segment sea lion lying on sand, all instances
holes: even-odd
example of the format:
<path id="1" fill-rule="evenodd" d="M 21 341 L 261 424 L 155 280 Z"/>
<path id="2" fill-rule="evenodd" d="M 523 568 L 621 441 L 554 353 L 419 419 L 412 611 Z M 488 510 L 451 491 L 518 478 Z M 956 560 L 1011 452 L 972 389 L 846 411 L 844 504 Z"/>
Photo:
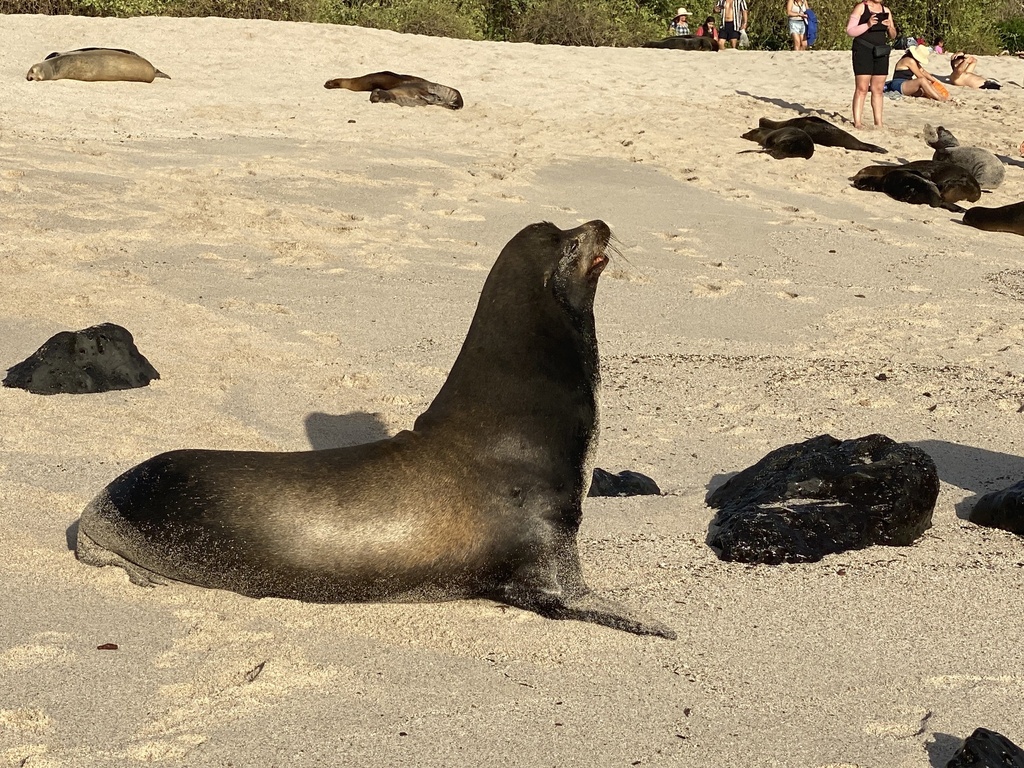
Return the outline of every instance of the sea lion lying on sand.
<path id="1" fill-rule="evenodd" d="M 460 109 L 465 105 L 459 90 L 414 76 L 398 74 L 388 71 L 382 71 L 354 78 L 338 78 L 327 81 L 323 86 L 328 89 L 341 88 L 356 91 L 371 91 L 370 101 L 376 103 L 395 103 L 401 106 L 424 106 L 435 105 L 455 110 Z"/>
<path id="2" fill-rule="evenodd" d="M 980 198 L 981 191 L 973 177 L 965 170 L 954 164 L 941 161 L 917 161 L 902 165 L 882 166 L 878 165 L 862 168 L 851 180 L 856 189 L 882 192 L 897 200 L 913 204 L 924 204 L 957 212 L 964 212 L 964 208 L 955 204 L 959 200 L 975 201 Z"/>
<path id="3" fill-rule="evenodd" d="M 801 129 L 793 127 L 783 127 L 772 129 L 760 128 L 751 130 L 741 136 L 742 138 L 757 142 L 763 147 L 764 152 L 777 159 L 798 157 L 808 159 L 814 154 L 814 143 L 809 135 Z"/>
<path id="4" fill-rule="evenodd" d="M 704 36 L 683 35 L 668 37 L 661 40 L 645 42 L 641 47 L 650 48 L 695 51 L 718 51 L 718 47 L 714 43 L 712 38 Z"/>
<path id="5" fill-rule="evenodd" d="M 983 230 L 1013 233 L 1024 236 L 1024 201 L 1000 207 L 985 207 L 975 206 L 968 210 L 964 216 L 963 223 Z"/>
<path id="6" fill-rule="evenodd" d="M 29 81 L 40 81 L 66 79 L 85 81 L 110 81 L 153 82 L 156 77 L 169 79 L 168 75 L 158 70 L 148 61 L 132 51 L 97 47 L 89 47 L 66 52 L 52 52 L 41 62 L 32 66 L 25 77 Z"/>
<path id="7" fill-rule="evenodd" d="M 926 124 L 924 131 L 924 139 L 935 151 L 932 159 L 951 162 L 962 167 L 972 174 L 982 189 L 994 189 L 1001 185 L 1005 177 L 1005 166 L 993 152 L 983 148 L 962 146 L 953 134 L 942 126 L 936 128 Z"/>
<path id="8" fill-rule="evenodd" d="M 763 129 L 775 129 L 789 127 L 798 128 L 810 136 L 816 145 L 846 148 L 852 150 L 886 154 L 887 150 L 876 145 L 866 143 L 838 127 L 817 116 L 804 116 L 782 121 L 776 121 L 765 118 L 759 119 L 759 127 Z"/>

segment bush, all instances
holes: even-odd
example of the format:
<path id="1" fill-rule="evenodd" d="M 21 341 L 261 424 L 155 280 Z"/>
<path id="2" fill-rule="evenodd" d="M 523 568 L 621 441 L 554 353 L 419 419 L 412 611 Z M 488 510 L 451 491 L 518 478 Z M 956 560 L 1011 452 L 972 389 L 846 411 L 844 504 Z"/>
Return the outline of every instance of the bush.
<path id="1" fill-rule="evenodd" d="M 484 38 L 485 18 L 483 3 L 464 0 L 380 0 L 376 2 L 332 2 L 328 0 L 321 0 L 322 4 L 314 19 L 320 21 L 391 30 L 403 33 L 478 40 Z"/>
<path id="2" fill-rule="evenodd" d="M 666 24 L 653 13 L 626 0 L 533 0 L 515 22 L 512 31 L 512 39 L 521 42 L 578 46 L 635 46 L 647 41 L 664 37 L 667 30 Z"/>
<path id="3" fill-rule="evenodd" d="M 1001 49 L 1015 52 L 1024 50 L 1024 18 L 1017 18 L 1002 22 L 997 25 L 997 32 L 999 36 L 1001 45 Z"/>

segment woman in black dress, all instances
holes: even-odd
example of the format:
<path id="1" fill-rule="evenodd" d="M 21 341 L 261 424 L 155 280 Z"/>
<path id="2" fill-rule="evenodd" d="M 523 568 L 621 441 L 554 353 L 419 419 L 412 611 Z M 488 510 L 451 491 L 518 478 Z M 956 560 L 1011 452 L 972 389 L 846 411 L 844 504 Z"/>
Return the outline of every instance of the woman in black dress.
<path id="1" fill-rule="evenodd" d="M 852 46 L 852 59 L 855 78 L 855 91 L 853 99 L 854 128 L 863 128 L 863 116 L 864 102 L 870 89 L 871 105 L 875 127 L 882 126 L 883 91 L 888 72 L 890 47 L 888 39 L 895 38 L 896 32 L 889 9 L 876 0 L 863 0 L 854 7 L 847 26 L 847 34 L 854 38 Z"/>

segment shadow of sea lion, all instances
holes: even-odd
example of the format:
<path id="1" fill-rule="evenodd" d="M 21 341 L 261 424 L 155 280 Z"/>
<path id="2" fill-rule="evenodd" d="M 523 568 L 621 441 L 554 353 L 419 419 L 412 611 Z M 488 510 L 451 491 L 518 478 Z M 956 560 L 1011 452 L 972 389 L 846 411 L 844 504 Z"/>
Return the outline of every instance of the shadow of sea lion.
<path id="1" fill-rule="evenodd" d="M 391 437 L 384 421 L 378 414 L 358 411 L 346 414 L 336 415 L 319 412 L 310 413 L 305 418 L 305 428 L 310 446 L 315 450 L 331 449 L 373 442 Z"/>

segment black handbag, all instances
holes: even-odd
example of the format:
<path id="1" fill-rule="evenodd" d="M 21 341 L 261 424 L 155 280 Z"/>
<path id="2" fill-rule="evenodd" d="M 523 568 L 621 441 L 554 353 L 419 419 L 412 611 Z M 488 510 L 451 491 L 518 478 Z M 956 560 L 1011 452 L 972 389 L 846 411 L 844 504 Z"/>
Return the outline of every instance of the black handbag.
<path id="1" fill-rule="evenodd" d="M 872 47 L 872 53 L 874 58 L 888 58 L 891 52 L 890 46 L 886 45 L 876 45 Z"/>

